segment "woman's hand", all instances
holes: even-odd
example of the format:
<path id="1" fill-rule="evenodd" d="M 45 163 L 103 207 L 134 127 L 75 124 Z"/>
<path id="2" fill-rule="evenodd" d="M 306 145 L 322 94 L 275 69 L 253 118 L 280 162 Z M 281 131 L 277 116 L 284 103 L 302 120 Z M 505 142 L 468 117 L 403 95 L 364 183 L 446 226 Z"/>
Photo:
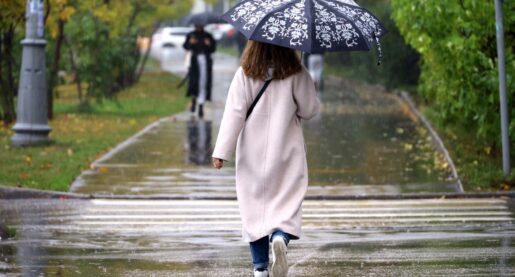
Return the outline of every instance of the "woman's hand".
<path id="1" fill-rule="evenodd" d="M 221 169 L 223 166 L 223 161 L 222 159 L 214 158 L 213 157 L 212 161 L 214 168 L 219 169 Z"/>

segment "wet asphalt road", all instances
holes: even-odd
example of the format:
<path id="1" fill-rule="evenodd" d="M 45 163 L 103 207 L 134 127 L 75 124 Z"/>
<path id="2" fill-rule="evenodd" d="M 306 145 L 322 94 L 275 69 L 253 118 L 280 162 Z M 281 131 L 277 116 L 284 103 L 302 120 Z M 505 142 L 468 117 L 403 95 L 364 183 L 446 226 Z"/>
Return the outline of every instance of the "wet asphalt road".
<path id="1" fill-rule="evenodd" d="M 217 54 L 214 99 L 207 112 L 206 120 L 197 120 L 186 112 L 157 122 L 95 163 L 92 170 L 84 172 L 73 185 L 71 191 L 101 195 L 157 195 L 202 197 L 206 200 L 0 200 L 0 221 L 17 229 L 16 238 L 0 242 L 0 276 L 251 276 L 249 248 L 240 238 L 240 223 L 236 202 L 232 200 L 212 200 L 217 197 L 235 197 L 234 169 L 230 166 L 220 171 L 212 170 L 208 163 L 223 110 L 227 87 L 237 66 L 235 59 Z M 513 202 L 506 199 L 422 199 L 405 200 L 305 201 L 304 206 L 304 238 L 292 243 L 288 253 L 291 276 L 515 276 Z M 377 88 L 339 80 L 328 80 L 328 90 L 321 95 L 324 105 L 324 113 L 305 125 L 310 171 L 310 196 L 322 195 L 391 194 L 410 192 L 455 192 L 456 187 L 440 154 L 433 150 L 426 130 L 417 122 L 396 97 L 382 92 Z M 163 60 L 164 68 L 178 74 L 185 73 L 180 58 L 168 53 L 153 53 Z"/>
<path id="2" fill-rule="evenodd" d="M 13 276 L 250 276 L 250 258 L 247 245 L 240 240 L 240 225 L 236 201 L 200 200 L 56 200 L 37 201 L 29 200 L 8 201 L 0 200 L 0 218 L 7 218 L 10 225 L 17 228 L 17 239 L 0 242 L 0 275 Z M 410 200 L 306 201 L 304 205 L 304 238 L 291 243 L 288 254 L 291 276 L 513 276 L 515 272 L 515 245 L 512 203 L 499 199 L 435 199 L 431 200 Z"/>

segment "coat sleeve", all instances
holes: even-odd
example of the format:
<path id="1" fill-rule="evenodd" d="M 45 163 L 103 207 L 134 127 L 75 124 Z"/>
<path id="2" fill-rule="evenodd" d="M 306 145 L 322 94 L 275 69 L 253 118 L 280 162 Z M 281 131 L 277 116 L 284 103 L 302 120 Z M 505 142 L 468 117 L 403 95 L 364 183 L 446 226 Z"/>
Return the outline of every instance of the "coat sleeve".
<path id="1" fill-rule="evenodd" d="M 208 38 L 210 41 L 210 46 L 208 48 L 208 53 L 211 54 L 215 52 L 216 50 L 217 45 L 216 41 L 211 34 L 210 36 L 209 34 Z"/>
<path id="2" fill-rule="evenodd" d="M 239 68 L 230 86 L 218 136 L 212 156 L 214 158 L 218 158 L 227 161 L 231 159 L 235 149 L 238 137 L 245 124 L 245 119 L 248 107 L 249 106 L 246 99 L 243 69 Z"/>
<path id="3" fill-rule="evenodd" d="M 192 35 L 192 33 L 188 33 L 190 34 L 187 34 L 185 41 L 183 45 L 183 48 L 186 50 L 191 50 L 192 48 L 192 44 L 190 43 L 190 39 Z"/>
<path id="4" fill-rule="evenodd" d="M 295 101 L 297 105 L 297 115 L 302 119 L 308 120 L 315 116 L 319 112 L 320 108 L 320 102 L 317 96 L 316 88 L 312 79 L 308 72 L 303 68 L 302 72 L 297 76 L 294 85 L 293 90 L 293 94 Z"/>

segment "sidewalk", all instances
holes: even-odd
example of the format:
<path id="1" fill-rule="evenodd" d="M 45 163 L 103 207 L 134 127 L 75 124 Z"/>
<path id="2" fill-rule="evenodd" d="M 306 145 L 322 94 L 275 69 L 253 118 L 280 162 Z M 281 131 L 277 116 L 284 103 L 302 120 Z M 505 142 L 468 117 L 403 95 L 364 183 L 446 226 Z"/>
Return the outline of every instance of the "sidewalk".
<path id="1" fill-rule="evenodd" d="M 327 91 L 320 95 L 324 104 L 323 113 L 310 121 L 304 123 L 310 178 L 308 196 L 341 195 L 372 195 L 410 193 L 460 192 L 458 184 L 452 179 L 450 170 L 442 154 L 434 150 L 432 139 L 422 123 L 418 122 L 405 103 L 396 95 L 388 94 L 376 87 L 331 78 L 326 81 Z M 216 54 L 214 63 L 213 102 L 208 104 L 205 120 L 198 120 L 187 112 L 162 119 L 127 141 L 93 164 L 93 169 L 83 173 L 72 186 L 71 191 L 79 193 L 109 195 L 159 194 L 173 197 L 188 195 L 192 197 L 235 197 L 234 172 L 232 164 L 220 171 L 212 169 L 210 162 L 210 156 L 215 143 L 229 85 L 239 64 L 235 58 L 222 54 Z M 162 59 L 163 69 L 182 76 L 186 73 L 182 57 L 167 57 L 166 53 L 153 53 Z"/>

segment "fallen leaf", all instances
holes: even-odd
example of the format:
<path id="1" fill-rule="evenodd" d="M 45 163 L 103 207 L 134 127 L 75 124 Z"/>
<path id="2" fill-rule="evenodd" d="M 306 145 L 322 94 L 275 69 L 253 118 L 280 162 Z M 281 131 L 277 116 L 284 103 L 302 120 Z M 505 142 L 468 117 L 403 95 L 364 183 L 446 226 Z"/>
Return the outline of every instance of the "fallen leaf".
<path id="1" fill-rule="evenodd" d="M 28 165 L 32 165 L 32 156 L 33 155 L 30 154 L 26 155 L 24 159 L 25 161 Z"/>
<path id="2" fill-rule="evenodd" d="M 48 169 L 52 168 L 53 165 L 52 162 L 47 162 L 41 165 L 42 170 L 43 169 Z"/>
<path id="3" fill-rule="evenodd" d="M 19 178 L 23 180 L 29 179 L 30 178 L 30 174 L 26 172 L 23 172 L 19 174 Z"/>
<path id="4" fill-rule="evenodd" d="M 102 167 L 98 168 L 98 170 L 101 174 L 105 174 L 109 172 L 109 169 L 106 167 Z"/>
<path id="5" fill-rule="evenodd" d="M 68 148 L 67 151 L 67 155 L 71 157 L 71 155 L 72 157 L 74 153 L 72 148 Z"/>

